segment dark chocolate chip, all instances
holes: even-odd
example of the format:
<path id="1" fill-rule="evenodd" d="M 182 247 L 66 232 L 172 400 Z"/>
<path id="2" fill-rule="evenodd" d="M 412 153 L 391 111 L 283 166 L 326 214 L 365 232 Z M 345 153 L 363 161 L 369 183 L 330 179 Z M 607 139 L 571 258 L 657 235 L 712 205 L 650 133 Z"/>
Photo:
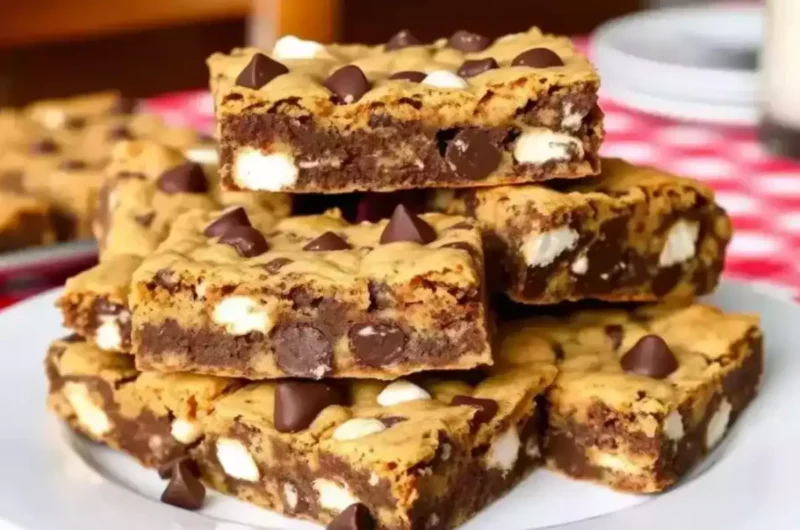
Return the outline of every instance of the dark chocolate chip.
<path id="1" fill-rule="evenodd" d="M 310 242 L 302 248 L 303 250 L 310 251 L 330 251 L 351 249 L 352 248 L 350 244 L 332 231 L 328 231 Z"/>
<path id="2" fill-rule="evenodd" d="M 110 113 L 117 115 L 128 115 L 133 113 L 137 106 L 138 102 L 136 99 L 119 96 L 116 100 L 110 109 Z"/>
<path id="3" fill-rule="evenodd" d="M 622 343 L 624 338 L 624 331 L 621 325 L 615 324 L 606 325 L 604 329 L 606 334 L 612 342 L 612 346 L 615 351 L 618 350 Z"/>
<path id="4" fill-rule="evenodd" d="M 674 354 L 666 343 L 660 336 L 651 334 L 643 337 L 627 352 L 623 356 L 620 361 L 622 368 L 627 372 L 662 380 L 678 368 L 678 362 Z"/>
<path id="5" fill-rule="evenodd" d="M 407 417 L 397 416 L 389 416 L 387 417 L 378 418 L 384 425 L 387 429 L 392 427 L 397 424 L 407 421 Z"/>
<path id="6" fill-rule="evenodd" d="M 351 505 L 336 516 L 326 528 L 326 530 L 375 530 L 375 525 L 374 520 L 368 509 L 364 504 L 357 503 Z"/>
<path id="7" fill-rule="evenodd" d="M 310 324 L 297 323 L 280 326 L 274 334 L 273 339 L 275 346 L 277 364 L 287 375 L 320 379 L 332 371 L 332 345 L 323 332 Z"/>
<path id="8" fill-rule="evenodd" d="M 286 265 L 293 262 L 292 260 L 287 258 L 277 258 L 270 261 L 263 266 L 264 269 L 271 274 L 275 274 L 282 268 Z"/>
<path id="9" fill-rule="evenodd" d="M 213 221 L 206 226 L 203 233 L 206 237 L 220 237 L 228 230 L 233 227 L 240 226 L 252 226 L 244 208 L 240 206 L 228 209 Z"/>
<path id="10" fill-rule="evenodd" d="M 134 216 L 134 220 L 140 225 L 146 228 L 150 226 L 153 221 L 155 216 L 155 212 L 150 212 L 145 214 Z"/>
<path id="11" fill-rule="evenodd" d="M 71 130 L 76 130 L 81 129 L 86 126 L 87 121 L 84 117 L 74 116 L 68 116 L 64 122 L 64 128 Z"/>
<path id="12" fill-rule="evenodd" d="M 278 76 L 283 75 L 289 72 L 288 68 L 284 65 L 260 53 L 256 53 L 245 67 L 236 78 L 236 85 L 252 89 L 259 89 Z"/>
<path id="13" fill-rule="evenodd" d="M 158 188 L 163 192 L 168 194 L 185 193 L 206 193 L 208 190 L 208 183 L 204 172 L 201 165 L 193 162 L 186 162 L 186 163 L 168 170 L 161 174 L 158 179 L 157 184 Z"/>
<path id="14" fill-rule="evenodd" d="M 62 342 L 71 343 L 75 343 L 82 342 L 85 340 L 77 333 L 73 333 L 60 339 Z"/>
<path id="15" fill-rule="evenodd" d="M 163 479 L 169 479 L 173 476 L 174 468 L 180 463 L 184 461 L 194 475 L 199 476 L 200 474 L 200 470 L 197 462 L 190 457 L 185 455 L 183 455 L 166 463 L 158 468 L 159 477 Z"/>
<path id="16" fill-rule="evenodd" d="M 398 361 L 404 350 L 407 337 L 402 330 L 393 324 L 377 323 L 371 324 L 363 323 L 354 325 L 350 330 L 349 335 L 354 354 L 361 363 L 374 367 L 380 367 Z"/>
<path id="17" fill-rule="evenodd" d="M 337 70 L 326 79 L 324 83 L 325 87 L 333 93 L 339 103 L 350 104 L 359 100 L 370 88 L 370 84 L 363 72 L 360 68 L 354 65 L 347 65 Z"/>
<path id="18" fill-rule="evenodd" d="M 457 30 L 450 38 L 448 42 L 449 46 L 467 53 L 478 52 L 487 48 L 491 43 L 491 39 L 485 36 L 464 30 Z"/>
<path id="19" fill-rule="evenodd" d="M 416 37 L 407 29 L 403 29 L 391 37 L 387 42 L 384 49 L 391 51 L 401 49 L 406 47 L 420 45 L 421 41 Z"/>
<path id="20" fill-rule="evenodd" d="M 395 209 L 389 222 L 381 234 L 380 243 L 385 244 L 403 241 L 415 242 L 424 245 L 436 240 L 436 233 L 433 227 L 426 222 L 421 218 L 410 212 L 403 204 L 399 204 Z"/>
<path id="21" fill-rule="evenodd" d="M 60 151 L 60 146 L 53 140 L 49 138 L 45 138 L 35 142 L 31 146 L 31 151 L 35 154 L 52 154 L 56 153 Z"/>
<path id="22" fill-rule="evenodd" d="M 490 57 L 488 58 L 465 61 L 459 68 L 457 72 L 460 77 L 465 78 L 474 77 L 487 71 L 499 68 L 499 66 L 495 59 Z"/>
<path id="23" fill-rule="evenodd" d="M 497 402 L 491 399 L 479 398 L 463 395 L 455 395 L 451 401 L 451 405 L 458 406 L 465 405 L 475 407 L 478 409 L 473 418 L 473 422 L 477 427 L 488 422 L 497 414 L 499 407 Z"/>
<path id="24" fill-rule="evenodd" d="M 228 228 L 219 239 L 219 243 L 230 245 L 236 249 L 240 256 L 248 258 L 259 256 L 268 250 L 269 246 L 263 234 L 251 226 L 247 226 L 239 225 Z"/>
<path id="25" fill-rule="evenodd" d="M 310 425 L 321 411 L 331 405 L 340 405 L 344 404 L 342 393 L 336 388 L 326 383 L 307 381 L 280 381 L 276 385 L 274 403 L 274 425 L 279 432 L 292 433 L 304 430 Z"/>
<path id="26" fill-rule="evenodd" d="M 64 171 L 73 171 L 86 169 L 88 165 L 85 161 L 81 160 L 73 159 L 67 159 L 60 162 L 58 168 Z"/>
<path id="27" fill-rule="evenodd" d="M 555 67 L 564 65 L 563 61 L 558 54 L 547 48 L 533 48 L 523 52 L 515 57 L 510 65 L 515 66 L 524 66 L 536 68 L 544 68 Z"/>
<path id="28" fill-rule="evenodd" d="M 402 71 L 392 74 L 388 79 L 395 80 L 405 80 L 414 83 L 420 83 L 428 76 L 424 73 L 419 71 Z"/>
<path id="29" fill-rule="evenodd" d="M 205 488 L 194 473 L 191 465 L 185 460 L 178 460 L 172 470 L 172 474 L 169 482 L 161 497 L 161 502 L 189 510 L 197 510 L 202 507 L 206 492 Z"/>
<path id="30" fill-rule="evenodd" d="M 111 129 L 108 133 L 108 138 L 112 140 L 130 140 L 134 138 L 134 136 L 130 130 L 126 127 L 124 125 L 120 125 Z"/>
<path id="31" fill-rule="evenodd" d="M 502 157 L 500 148 L 493 144 L 488 133 L 477 129 L 468 129 L 460 132 L 449 143 L 446 150 L 445 158 L 450 166 L 458 176 L 470 180 L 477 180 L 485 178 L 499 166 Z"/>

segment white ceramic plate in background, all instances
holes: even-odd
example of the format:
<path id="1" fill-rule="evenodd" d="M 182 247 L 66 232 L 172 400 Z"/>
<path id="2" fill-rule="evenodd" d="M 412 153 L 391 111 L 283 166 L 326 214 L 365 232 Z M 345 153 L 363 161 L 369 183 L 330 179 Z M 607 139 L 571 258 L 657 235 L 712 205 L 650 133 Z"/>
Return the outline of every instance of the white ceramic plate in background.
<path id="1" fill-rule="evenodd" d="M 542 469 L 464 526 L 464 530 L 518 530 L 558 526 L 566 530 L 670 530 L 674 529 L 775 530 L 796 530 L 800 521 L 797 480 L 800 473 L 800 417 L 798 413 L 800 378 L 800 305 L 758 292 L 745 284 L 725 282 L 711 301 L 730 311 L 756 312 L 762 315 L 767 347 L 766 373 L 759 398 L 749 407 L 723 444 L 677 488 L 659 496 L 636 496 L 615 493 L 600 486 L 569 480 Z M 21 530 L 243 530 L 250 528 L 278 528 L 299 530 L 320 528 L 312 523 L 291 520 L 220 495 L 210 494 L 206 507 L 196 514 L 158 503 L 164 485 L 153 471 L 146 471 L 127 458 L 105 448 L 72 437 L 45 409 L 46 382 L 42 362 L 49 341 L 63 333 L 58 312 L 52 307 L 59 291 L 52 291 L 0 312 L 0 505 L 0 526 Z"/>

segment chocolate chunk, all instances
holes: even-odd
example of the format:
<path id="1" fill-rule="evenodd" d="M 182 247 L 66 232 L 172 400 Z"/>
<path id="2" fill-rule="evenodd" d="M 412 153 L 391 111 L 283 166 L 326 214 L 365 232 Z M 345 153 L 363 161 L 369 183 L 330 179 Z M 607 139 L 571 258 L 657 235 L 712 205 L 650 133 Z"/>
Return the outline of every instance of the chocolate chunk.
<path id="1" fill-rule="evenodd" d="M 219 239 L 219 243 L 230 245 L 236 249 L 240 256 L 247 258 L 256 257 L 266 252 L 270 248 L 264 236 L 256 229 L 251 226 L 246 226 L 240 225 L 231 227 L 223 233 Z"/>
<path id="2" fill-rule="evenodd" d="M 245 210 L 242 206 L 238 206 L 226 210 L 216 219 L 207 225 L 202 234 L 209 238 L 222 236 L 225 232 L 231 228 L 239 226 L 252 226 Z"/>
<path id="3" fill-rule="evenodd" d="M 275 346 L 277 364 L 287 375 L 318 379 L 322 378 L 332 370 L 332 346 L 324 333 L 310 324 L 297 323 L 280 326 L 274 334 L 273 339 Z"/>
<path id="4" fill-rule="evenodd" d="M 547 48 L 533 48 L 523 52 L 515 57 L 510 65 L 515 66 L 524 66 L 536 68 L 544 68 L 555 67 L 564 65 L 563 61 L 558 54 Z"/>
<path id="5" fill-rule="evenodd" d="M 118 115 L 127 115 L 132 114 L 136 107 L 138 103 L 136 99 L 119 96 L 114 103 L 110 109 L 111 114 Z"/>
<path id="6" fill-rule="evenodd" d="M 326 528 L 326 530 L 374 530 L 375 526 L 374 520 L 368 509 L 364 504 L 357 503 L 351 505 L 336 516 Z"/>
<path id="7" fill-rule="evenodd" d="M 60 151 L 60 146 L 53 140 L 49 138 L 44 138 L 36 142 L 31 145 L 31 149 L 32 153 L 37 154 L 52 154 L 56 153 Z"/>
<path id="8" fill-rule="evenodd" d="M 64 121 L 64 127 L 69 130 L 76 130 L 81 129 L 86 126 L 87 121 L 84 117 L 76 116 L 67 116 Z"/>
<path id="9" fill-rule="evenodd" d="M 274 425 L 279 432 L 292 433 L 304 430 L 310 425 L 321 411 L 330 405 L 344 405 L 342 393 L 334 387 L 323 382 L 301 381 L 281 381 L 276 385 L 274 403 Z"/>
<path id="10" fill-rule="evenodd" d="M 651 334 L 643 337 L 621 358 L 620 362 L 622 367 L 626 372 L 633 373 L 657 379 L 663 379 L 673 372 L 678 368 L 678 362 L 675 356 L 667 344 L 660 336 Z"/>
<path id="11" fill-rule="evenodd" d="M 60 162 L 58 166 L 59 169 L 65 171 L 73 171 L 85 169 L 88 165 L 85 161 L 81 160 L 73 159 L 67 159 Z"/>
<path id="12" fill-rule="evenodd" d="M 177 461 L 173 468 L 170 480 L 161 497 L 161 502 L 189 510 L 196 510 L 202 507 L 206 491 L 186 459 L 182 459 Z"/>
<path id="13" fill-rule="evenodd" d="M 495 59 L 490 57 L 488 58 L 465 61 L 459 68 L 457 72 L 458 75 L 463 78 L 468 78 L 476 76 L 490 70 L 499 68 L 499 66 Z"/>
<path id="14" fill-rule="evenodd" d="M 363 72 L 360 68 L 354 65 L 347 65 L 337 70 L 326 79 L 324 83 L 325 87 L 335 94 L 336 98 L 339 103 L 350 104 L 359 100 L 370 88 L 370 84 Z"/>
<path id="15" fill-rule="evenodd" d="M 485 36 L 464 30 L 457 30 L 450 38 L 448 42 L 449 46 L 456 49 L 467 53 L 478 52 L 487 48 L 491 43 L 491 39 Z"/>
<path id="16" fill-rule="evenodd" d="M 403 204 L 399 204 L 395 209 L 389 222 L 381 234 L 380 243 L 385 244 L 403 241 L 415 242 L 424 245 L 436 240 L 436 233 L 433 227 L 419 217 L 410 212 Z"/>
<path id="17" fill-rule="evenodd" d="M 277 258 L 270 261 L 263 266 L 264 269 L 271 274 L 276 274 L 281 268 L 290 263 L 292 263 L 292 260 L 287 258 Z"/>
<path id="18" fill-rule="evenodd" d="M 619 349 L 623 341 L 624 335 L 624 331 L 621 325 L 615 324 L 606 325 L 604 329 L 606 334 L 612 342 L 612 346 L 615 351 Z"/>
<path id="19" fill-rule="evenodd" d="M 350 244 L 332 231 L 328 231 L 313 240 L 303 247 L 303 250 L 310 251 L 330 251 L 350 249 L 352 248 Z"/>
<path id="20" fill-rule="evenodd" d="M 262 87 L 278 76 L 283 75 L 289 72 L 288 68 L 284 65 L 260 53 L 255 53 L 247 65 L 236 78 L 236 85 L 256 90 Z"/>
<path id="21" fill-rule="evenodd" d="M 374 367 L 379 367 L 397 362 L 405 349 L 406 335 L 402 330 L 393 324 L 378 323 L 370 324 L 363 323 L 354 325 L 350 330 L 349 336 L 355 356 L 364 364 Z"/>
<path id="22" fill-rule="evenodd" d="M 419 71 L 401 71 L 393 74 L 388 79 L 395 80 L 406 80 L 415 83 L 420 83 L 428 76 L 424 73 Z"/>
<path id="23" fill-rule="evenodd" d="M 145 214 L 134 216 L 134 220 L 140 225 L 146 228 L 150 226 L 155 216 L 155 212 L 150 212 Z"/>
<path id="24" fill-rule="evenodd" d="M 455 395 L 451 401 L 451 405 L 458 406 L 465 405 L 475 407 L 478 409 L 473 418 L 473 423 L 477 426 L 487 423 L 497 414 L 499 407 L 497 402 L 491 399 L 479 398 L 463 395 Z"/>
<path id="25" fill-rule="evenodd" d="M 190 457 L 185 455 L 183 455 L 165 464 L 158 468 L 159 477 L 163 479 L 169 479 L 173 476 L 174 468 L 180 463 L 184 461 L 194 475 L 199 476 L 200 472 L 197 462 Z"/>
<path id="26" fill-rule="evenodd" d="M 208 190 L 208 182 L 202 168 L 199 164 L 192 162 L 186 162 L 186 163 L 168 170 L 161 174 L 158 179 L 157 184 L 158 188 L 163 192 L 168 194 L 185 193 L 206 193 Z"/>
<path id="27" fill-rule="evenodd" d="M 134 136 L 130 130 L 126 127 L 124 125 L 120 125 L 111 129 L 108 133 L 108 138 L 112 140 L 130 140 L 134 138 Z"/>
<path id="28" fill-rule="evenodd" d="M 486 177 L 490 174 L 499 166 L 501 159 L 501 150 L 492 143 L 488 133 L 477 129 L 467 129 L 459 132 L 447 146 L 445 158 L 449 165 L 459 176 L 469 180 L 478 180 Z"/>
<path id="29" fill-rule="evenodd" d="M 385 45 L 385 49 L 389 51 L 401 49 L 406 47 L 420 45 L 421 41 L 417 38 L 407 29 L 403 29 L 390 38 Z"/>

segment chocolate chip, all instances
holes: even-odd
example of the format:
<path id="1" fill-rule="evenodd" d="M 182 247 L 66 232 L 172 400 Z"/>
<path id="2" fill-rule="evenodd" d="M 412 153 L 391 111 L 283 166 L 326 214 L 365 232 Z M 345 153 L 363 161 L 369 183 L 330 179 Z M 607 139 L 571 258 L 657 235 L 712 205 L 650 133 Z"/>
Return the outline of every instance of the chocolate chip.
<path id="1" fill-rule="evenodd" d="M 349 332 L 349 336 L 355 356 L 364 364 L 374 367 L 379 367 L 397 362 L 405 349 L 406 335 L 402 330 L 393 324 L 377 323 L 371 324 L 363 323 L 354 325 Z"/>
<path id="2" fill-rule="evenodd" d="M 190 471 L 196 476 L 200 476 L 200 470 L 198 464 L 190 456 L 182 455 L 177 458 L 172 460 L 158 468 L 159 477 L 163 479 L 169 479 L 173 476 L 175 467 L 180 463 L 185 462 L 185 465 L 189 466 Z"/>
<path id="3" fill-rule="evenodd" d="M 255 53 L 247 65 L 236 78 L 236 85 L 256 90 L 262 87 L 278 76 L 283 75 L 289 72 L 288 68 L 284 65 L 260 53 Z"/>
<path id="4" fill-rule="evenodd" d="M 487 48 L 491 43 L 491 39 L 485 36 L 464 30 L 457 30 L 450 38 L 448 42 L 449 46 L 456 49 L 467 53 L 478 52 Z"/>
<path id="5" fill-rule="evenodd" d="M 402 71 L 392 74 L 388 79 L 395 80 L 405 80 L 414 83 L 420 83 L 428 76 L 424 73 L 419 71 Z"/>
<path id="6" fill-rule="evenodd" d="M 204 487 L 193 472 L 192 467 L 187 460 L 183 459 L 176 462 L 172 470 L 172 474 L 169 482 L 161 497 L 161 502 L 185 509 L 190 510 L 196 510 L 202 507 L 206 492 Z"/>
<path id="7" fill-rule="evenodd" d="M 304 430 L 310 425 L 321 411 L 331 405 L 340 405 L 344 404 L 342 393 L 334 387 L 326 383 L 307 381 L 280 381 L 276 385 L 274 403 L 274 425 L 279 432 L 292 433 Z"/>
<path id="8" fill-rule="evenodd" d="M 407 421 L 407 417 L 397 416 L 389 416 L 387 417 L 378 418 L 384 425 L 387 429 L 392 427 L 400 423 Z"/>
<path id="9" fill-rule="evenodd" d="M 488 133 L 477 129 L 466 129 L 458 133 L 448 144 L 445 155 L 445 159 L 458 176 L 470 180 L 478 180 L 487 177 L 499 166 L 502 157 L 500 148 L 493 144 Z"/>
<path id="10" fill-rule="evenodd" d="M 279 326 L 274 335 L 273 340 L 275 344 L 276 358 L 277 364 L 287 375 L 320 379 L 332 370 L 332 346 L 324 333 L 310 324 L 298 323 Z"/>
<path id="11" fill-rule="evenodd" d="M 228 229 L 238 226 L 252 226 L 244 208 L 239 206 L 225 211 L 213 221 L 207 225 L 203 232 L 205 236 L 210 238 L 222 236 Z"/>
<path id="12" fill-rule="evenodd" d="M 357 503 L 351 505 L 337 515 L 326 528 L 326 530 L 374 530 L 375 526 L 374 520 L 368 509 L 364 504 Z"/>
<path id="13" fill-rule="evenodd" d="M 134 138 L 134 136 L 130 130 L 126 127 L 121 125 L 113 128 L 108 132 L 108 138 L 112 140 L 130 140 Z"/>
<path id="14" fill-rule="evenodd" d="M 185 193 L 206 193 L 208 190 L 208 183 L 204 172 L 202 168 L 199 164 L 192 162 L 188 162 L 163 172 L 159 177 L 157 181 L 158 188 L 163 192 L 168 194 Z"/>
<path id="15" fill-rule="evenodd" d="M 62 342 L 71 343 L 75 343 L 82 342 L 85 340 L 77 333 L 73 333 L 60 339 Z"/>
<path id="16" fill-rule="evenodd" d="M 138 103 L 136 99 L 119 96 L 113 104 L 111 108 L 109 109 L 112 114 L 119 115 L 128 115 L 132 113 L 135 109 Z"/>
<path id="17" fill-rule="evenodd" d="M 45 138 L 35 142 L 31 145 L 31 149 L 32 153 L 37 154 L 52 154 L 56 153 L 60 151 L 60 146 L 53 140 L 49 138 Z"/>
<path id="18" fill-rule="evenodd" d="M 67 116 L 64 122 L 64 128 L 71 130 L 76 130 L 81 129 L 86 126 L 87 121 L 85 118 L 77 116 Z"/>
<path id="19" fill-rule="evenodd" d="M 623 341 L 624 335 L 624 331 L 621 325 L 615 324 L 606 325 L 604 329 L 606 334 L 612 342 L 612 346 L 615 351 L 619 349 Z"/>
<path id="20" fill-rule="evenodd" d="M 420 45 L 421 41 L 417 38 L 407 29 L 403 29 L 390 38 L 385 45 L 385 49 L 391 51 L 401 49 L 406 47 Z"/>
<path id="21" fill-rule="evenodd" d="M 292 260 L 287 258 L 277 258 L 270 261 L 263 266 L 264 269 L 271 274 L 275 274 L 276 273 L 287 264 L 292 263 Z"/>
<path id="22" fill-rule="evenodd" d="M 302 248 L 303 250 L 310 251 L 330 251 L 350 249 L 352 248 L 350 244 L 332 231 L 328 231 L 310 242 Z"/>
<path id="23" fill-rule="evenodd" d="M 148 212 L 150 213 L 134 216 L 134 220 L 140 225 L 146 228 L 150 226 L 153 221 L 155 216 L 155 212 Z"/>
<path id="24" fill-rule="evenodd" d="M 239 225 L 231 227 L 222 234 L 218 241 L 222 244 L 227 244 L 235 248 L 239 255 L 246 258 L 256 257 L 266 252 L 270 248 L 264 236 L 256 229 L 250 226 Z"/>
<path id="25" fill-rule="evenodd" d="M 627 372 L 662 380 L 678 368 L 678 362 L 674 354 L 666 343 L 660 336 L 651 334 L 643 337 L 621 358 L 620 362 L 623 369 Z"/>
<path id="26" fill-rule="evenodd" d="M 58 166 L 59 169 L 65 171 L 73 171 L 86 169 L 88 165 L 85 161 L 81 160 L 71 159 L 67 159 L 60 162 Z"/>
<path id="27" fill-rule="evenodd" d="M 324 82 L 325 87 L 335 94 L 336 98 L 339 103 L 350 104 L 359 100 L 370 88 L 370 84 L 363 72 L 360 68 L 354 65 L 347 65 L 337 70 L 327 78 Z"/>
<path id="28" fill-rule="evenodd" d="M 463 405 L 475 407 L 479 410 L 474 414 L 472 422 L 478 427 L 479 426 L 488 422 L 497 414 L 499 407 L 497 402 L 491 399 L 479 398 L 463 395 L 455 395 L 451 401 L 451 405 L 455 406 L 459 406 Z"/>
<path id="29" fill-rule="evenodd" d="M 485 59 L 467 60 L 461 65 L 457 72 L 458 75 L 463 78 L 468 78 L 476 76 L 490 70 L 499 68 L 499 66 L 495 59 L 490 57 Z"/>
<path id="30" fill-rule="evenodd" d="M 565 64 L 558 54 L 547 48 L 532 48 L 516 56 L 511 63 L 512 66 L 524 66 L 536 68 L 544 68 L 562 66 Z"/>
<path id="31" fill-rule="evenodd" d="M 436 240 L 436 233 L 433 227 L 419 217 L 410 212 L 403 204 L 399 204 L 395 209 L 389 222 L 381 234 L 380 243 L 385 244 L 403 241 L 415 242 L 421 244 L 426 244 Z"/>

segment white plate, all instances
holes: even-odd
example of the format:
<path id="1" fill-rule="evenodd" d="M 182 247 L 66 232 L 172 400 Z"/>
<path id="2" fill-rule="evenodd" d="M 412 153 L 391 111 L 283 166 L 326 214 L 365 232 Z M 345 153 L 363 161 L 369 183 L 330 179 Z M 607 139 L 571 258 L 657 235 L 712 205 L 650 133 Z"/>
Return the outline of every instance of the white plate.
<path id="1" fill-rule="evenodd" d="M 767 339 L 767 365 L 761 395 L 745 413 L 727 439 L 692 475 L 671 492 L 650 497 L 619 494 L 600 487 L 567 479 L 540 469 L 520 486 L 465 525 L 464 530 L 518 530 L 557 526 L 569 530 L 653 530 L 709 528 L 728 530 L 797 529 L 800 521 L 797 480 L 800 473 L 800 428 L 797 389 L 800 384 L 800 305 L 757 292 L 745 284 L 726 282 L 712 300 L 729 311 L 760 312 Z M 199 513 L 186 512 L 157 502 L 163 486 L 153 471 L 146 471 L 127 458 L 99 446 L 73 438 L 44 408 L 46 385 L 42 360 L 49 341 L 63 333 L 58 313 L 52 307 L 58 292 L 53 290 L 0 313 L 0 332 L 3 339 L 0 362 L 0 529 L 4 521 L 15 530 L 238 530 L 253 528 L 315 529 L 315 524 L 290 520 L 220 495 L 211 494 L 206 507 Z"/>

